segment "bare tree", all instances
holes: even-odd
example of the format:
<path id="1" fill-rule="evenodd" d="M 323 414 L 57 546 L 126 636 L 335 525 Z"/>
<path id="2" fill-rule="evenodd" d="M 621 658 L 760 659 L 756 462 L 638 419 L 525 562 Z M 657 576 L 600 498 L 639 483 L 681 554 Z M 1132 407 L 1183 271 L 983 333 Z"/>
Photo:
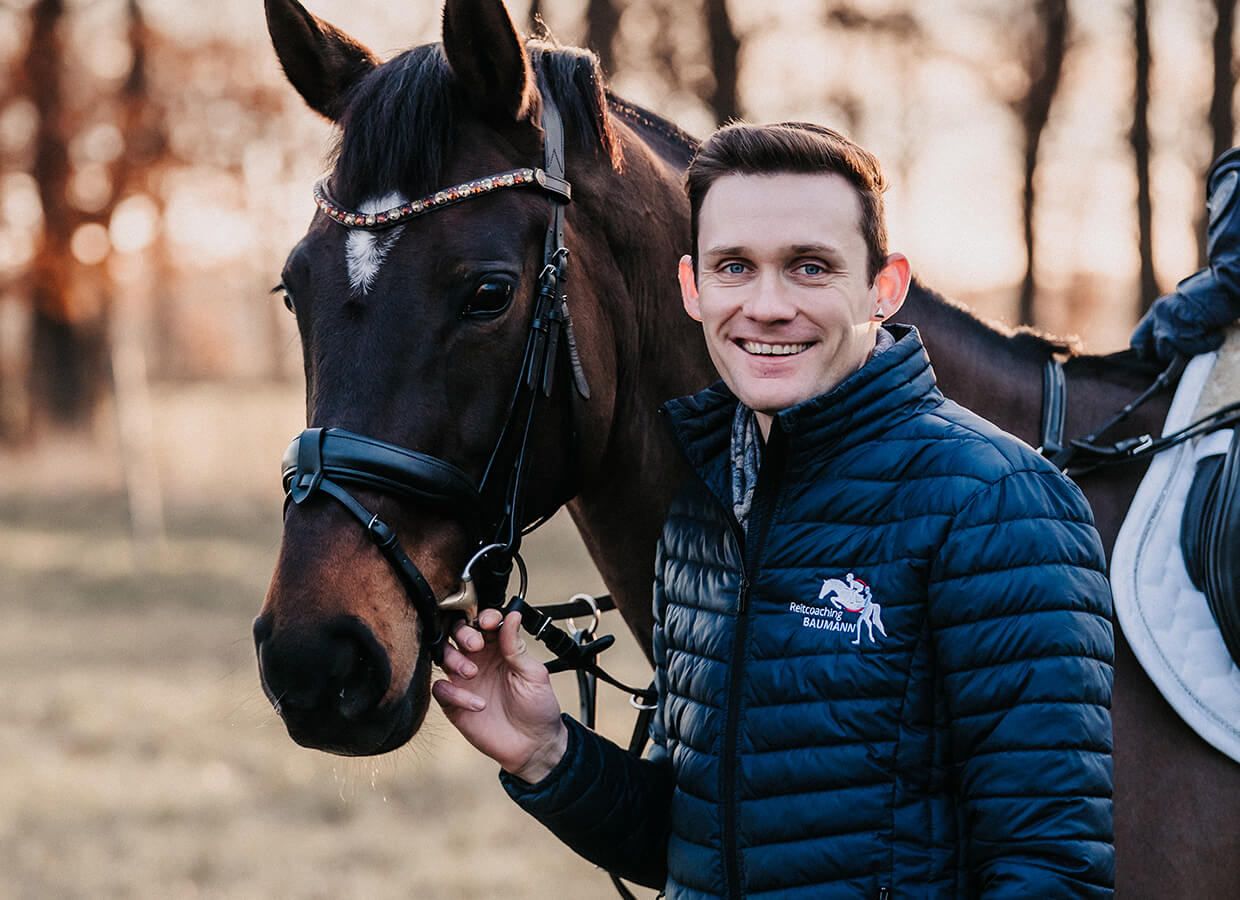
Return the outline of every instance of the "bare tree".
<path id="1" fill-rule="evenodd" d="M 712 68 L 714 76 L 712 89 L 703 99 L 714 114 L 718 123 L 741 115 L 738 92 L 739 56 L 741 42 L 733 26 L 727 7 L 727 0 L 705 0 L 706 27 Z"/>
<path id="2" fill-rule="evenodd" d="M 1070 23 L 1067 0 L 1036 0 L 1031 26 L 1024 43 L 1023 65 L 1028 75 L 1028 89 L 1012 102 L 1012 106 L 1019 119 L 1022 131 L 1024 188 L 1022 198 L 1023 231 L 1026 250 L 1026 267 L 1021 287 L 1018 313 L 1021 324 L 1034 324 L 1036 246 L 1034 224 L 1036 197 L 1036 173 L 1040 143 L 1061 78 L 1063 63 L 1067 52 Z"/>
<path id="3" fill-rule="evenodd" d="M 616 0 L 588 0 L 586 8 L 586 29 L 585 44 L 598 55 L 604 71 L 609 76 L 616 72 L 615 41 L 620 21 L 620 11 L 616 5 Z"/>
<path id="4" fill-rule="evenodd" d="M 1133 120 L 1129 135 L 1133 155 L 1137 184 L 1138 241 L 1140 265 L 1139 312 L 1143 313 L 1160 294 L 1156 278 L 1153 260 L 1152 211 L 1150 175 L 1151 142 L 1148 120 L 1152 59 L 1147 0 L 1134 0 L 1133 9 L 1135 68 Z"/>
<path id="5" fill-rule="evenodd" d="M 30 8 L 31 30 L 27 51 L 19 67 L 22 86 L 39 114 L 31 174 L 38 184 L 44 217 L 43 232 L 31 266 L 28 282 L 33 311 L 29 378 L 30 408 L 37 417 L 67 425 L 82 425 L 88 420 L 106 382 L 104 324 L 99 316 L 81 310 L 74 293 L 71 242 L 76 227 L 84 222 L 84 216 L 69 202 L 70 162 L 67 148 L 72 132 L 71 113 L 65 97 L 63 79 L 64 50 L 61 35 L 66 6 L 62 0 L 39 0 Z"/>

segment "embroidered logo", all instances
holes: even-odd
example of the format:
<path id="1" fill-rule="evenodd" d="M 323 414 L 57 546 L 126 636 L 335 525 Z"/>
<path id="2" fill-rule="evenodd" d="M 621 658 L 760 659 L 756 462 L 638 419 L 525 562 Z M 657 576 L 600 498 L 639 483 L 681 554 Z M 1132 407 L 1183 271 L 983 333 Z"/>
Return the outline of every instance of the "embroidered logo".
<path id="1" fill-rule="evenodd" d="M 866 636 L 871 644 L 878 644 L 874 634 L 875 629 L 886 638 L 886 633 L 881 617 L 881 606 L 873 601 L 870 587 L 850 572 L 843 579 L 835 578 L 824 579 L 818 594 L 818 600 L 829 600 L 830 606 L 811 606 L 793 602 L 789 606 L 790 611 L 803 615 L 802 627 L 835 631 L 855 632 L 856 636 L 850 643 L 859 646 L 862 636 L 862 626 L 866 626 Z M 855 620 L 845 614 L 857 614 Z"/>

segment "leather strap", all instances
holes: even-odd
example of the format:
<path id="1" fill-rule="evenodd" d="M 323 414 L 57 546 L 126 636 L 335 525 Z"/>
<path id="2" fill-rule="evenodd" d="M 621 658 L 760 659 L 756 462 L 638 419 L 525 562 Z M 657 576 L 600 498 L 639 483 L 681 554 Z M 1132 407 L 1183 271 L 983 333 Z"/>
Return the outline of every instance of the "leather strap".
<path id="1" fill-rule="evenodd" d="M 441 625 L 435 594 L 418 569 L 403 550 L 393 529 L 365 507 L 345 489 L 327 476 L 321 449 L 328 433 L 326 429 L 309 429 L 299 438 L 297 450 L 298 465 L 292 474 L 286 473 L 287 502 L 300 505 L 322 491 L 337 500 L 363 525 L 367 534 L 391 566 L 417 611 L 422 629 L 422 640 L 429 646 L 436 661 L 441 662 L 445 633 Z"/>
<path id="2" fill-rule="evenodd" d="M 1044 365 L 1042 374 L 1043 398 L 1041 421 L 1041 445 L 1038 451 L 1046 457 L 1054 457 L 1063 450 L 1064 430 L 1064 420 L 1066 405 L 1066 381 L 1062 363 L 1057 356 L 1051 356 Z"/>
<path id="3" fill-rule="evenodd" d="M 340 483 L 370 488 L 415 502 L 460 511 L 476 516 L 481 509 L 481 497 L 469 476 L 459 468 L 439 458 L 336 428 L 311 428 L 305 430 L 289 444 L 282 461 L 284 485 L 294 503 L 299 503 L 315 489 L 319 480 L 326 476 Z"/>

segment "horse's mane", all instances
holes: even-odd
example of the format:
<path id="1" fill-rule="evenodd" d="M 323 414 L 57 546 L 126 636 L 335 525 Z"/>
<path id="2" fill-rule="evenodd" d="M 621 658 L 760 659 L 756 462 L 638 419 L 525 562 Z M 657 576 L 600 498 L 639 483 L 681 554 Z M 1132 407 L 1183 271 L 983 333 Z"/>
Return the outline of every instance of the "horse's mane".
<path id="1" fill-rule="evenodd" d="M 1060 337 L 1026 326 L 1014 328 L 983 319 L 967 307 L 942 295 L 914 279 L 909 298 L 932 308 L 925 311 L 951 319 L 953 329 L 963 329 L 967 333 L 981 336 L 983 340 L 1012 349 L 1025 358 L 1044 361 L 1054 356 L 1060 357 L 1071 371 L 1089 377 L 1135 379 L 1139 381 L 1153 379 L 1162 368 L 1157 362 L 1142 359 L 1131 349 L 1101 355 L 1085 353 L 1078 339 Z"/>
<path id="2" fill-rule="evenodd" d="M 966 306 L 947 298 L 915 279 L 910 290 L 910 298 L 920 298 L 920 302 L 931 304 L 942 315 L 952 320 L 959 326 L 997 344 L 1001 343 L 1031 357 L 1048 358 L 1053 355 L 1075 357 L 1081 354 L 1081 347 L 1077 339 L 1059 337 L 1027 326 L 1011 327 L 981 317 Z"/>
<path id="3" fill-rule="evenodd" d="M 640 128 L 662 140 L 669 150 L 669 155 L 686 168 L 699 147 L 700 141 L 672 122 L 643 107 L 626 100 L 607 90 L 607 103 L 611 112 L 626 121 L 629 125 Z"/>
<path id="4" fill-rule="evenodd" d="M 333 191 L 343 203 L 355 205 L 362 199 L 396 190 L 411 198 L 443 186 L 444 170 L 451 148 L 460 98 L 457 84 L 440 43 L 432 43 L 409 49 L 366 74 L 353 88 L 346 100 L 334 156 Z M 621 150 L 607 113 L 609 108 L 618 109 L 606 90 L 598 60 L 593 52 L 533 38 L 526 43 L 527 53 L 542 90 L 553 100 L 562 115 L 568 140 L 598 148 L 615 169 L 621 165 Z M 662 122 L 662 133 L 693 141 L 672 125 L 627 104 L 620 110 L 647 123 Z"/>

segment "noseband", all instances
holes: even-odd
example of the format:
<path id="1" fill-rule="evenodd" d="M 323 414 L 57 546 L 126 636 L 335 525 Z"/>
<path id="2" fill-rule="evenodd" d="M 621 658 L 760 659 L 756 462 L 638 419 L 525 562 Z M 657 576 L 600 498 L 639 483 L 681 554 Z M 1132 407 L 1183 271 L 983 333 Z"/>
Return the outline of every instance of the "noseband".
<path id="1" fill-rule="evenodd" d="M 509 404 L 506 419 L 479 486 L 457 466 L 436 457 L 336 428 L 308 428 L 292 441 L 283 457 L 285 504 L 301 505 L 321 492 L 337 500 L 362 526 L 393 569 L 417 611 L 423 630 L 423 641 L 440 661 L 445 632 L 440 622 L 440 608 L 466 609 L 477 602 L 471 569 L 484 557 L 493 582 L 507 578 L 515 558 L 525 575 L 518 553 L 524 526 L 522 508 L 530 435 L 539 398 L 551 398 L 559 350 L 563 344 L 577 393 L 586 400 L 590 394 L 577 351 L 564 290 L 568 253 L 564 240 L 564 206 L 571 201 L 571 185 L 565 180 L 563 127 L 556 105 L 543 95 L 544 168 L 512 170 L 458 185 L 379 213 L 365 214 L 345 209 L 331 199 L 324 180 L 315 186 L 315 202 L 325 215 L 345 227 L 375 230 L 393 227 L 414 217 L 500 189 L 523 187 L 535 188 L 551 197 L 552 215 L 545 237 L 543 266 L 519 377 Z M 462 520 L 480 547 L 464 571 L 465 589 L 441 603 L 400 544 L 395 531 L 356 499 L 345 486 L 370 489 L 421 506 L 447 511 Z M 503 448 L 515 442 L 516 453 L 506 476 L 497 467 Z M 489 510 L 484 498 L 502 497 Z M 501 493 L 495 484 L 504 476 L 508 480 Z"/>

